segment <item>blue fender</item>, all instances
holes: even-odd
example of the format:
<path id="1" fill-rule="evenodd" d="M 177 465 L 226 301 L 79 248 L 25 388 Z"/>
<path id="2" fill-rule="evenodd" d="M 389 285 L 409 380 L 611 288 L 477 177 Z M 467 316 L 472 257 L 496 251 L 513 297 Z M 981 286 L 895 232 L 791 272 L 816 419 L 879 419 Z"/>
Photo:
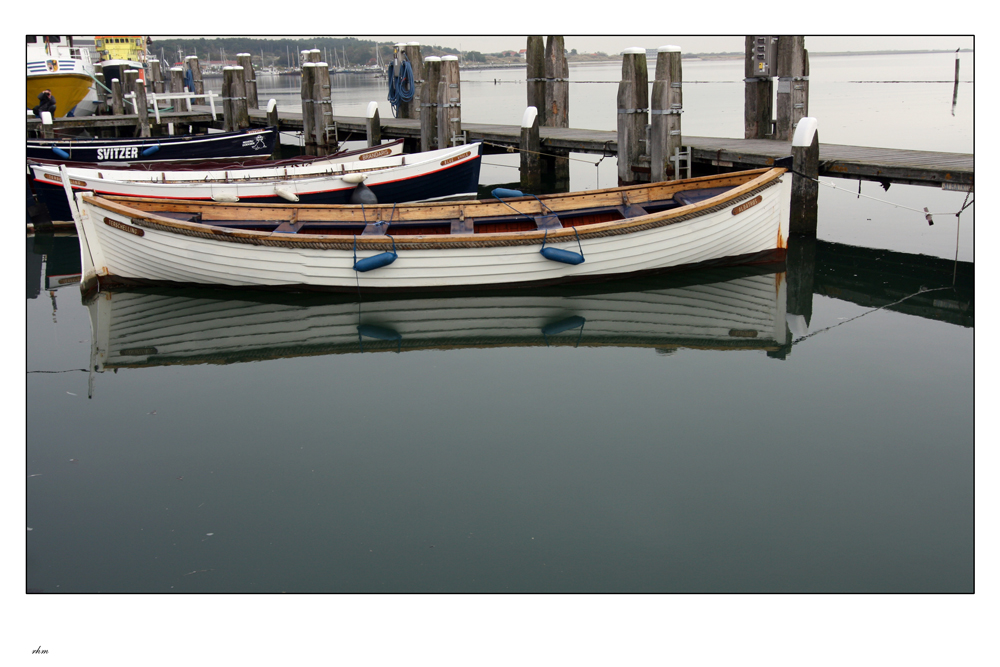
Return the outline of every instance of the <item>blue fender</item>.
<path id="1" fill-rule="evenodd" d="M 145 157 L 153 154 L 157 152 L 160 148 L 160 144 L 155 144 L 142 150 L 141 155 Z"/>
<path id="2" fill-rule="evenodd" d="M 394 252 L 387 251 L 355 262 L 354 269 L 358 272 L 365 272 L 386 266 L 394 262 L 398 255 Z"/>
<path id="3" fill-rule="evenodd" d="M 59 157 L 65 159 L 69 159 L 70 157 L 69 153 L 62 149 L 54 145 L 51 148 L 54 153 Z"/>
<path id="4" fill-rule="evenodd" d="M 549 247 L 543 247 L 540 252 L 543 256 L 550 260 L 572 265 L 582 264 L 585 260 L 584 256 L 578 253 L 557 248 Z"/>

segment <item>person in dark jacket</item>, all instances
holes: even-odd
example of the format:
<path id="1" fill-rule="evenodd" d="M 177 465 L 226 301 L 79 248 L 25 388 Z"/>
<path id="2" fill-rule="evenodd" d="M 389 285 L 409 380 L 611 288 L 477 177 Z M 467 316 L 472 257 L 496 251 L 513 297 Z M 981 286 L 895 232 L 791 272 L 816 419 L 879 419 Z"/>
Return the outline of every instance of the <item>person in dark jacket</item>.
<path id="1" fill-rule="evenodd" d="M 36 117 L 41 117 L 42 112 L 47 111 L 51 113 L 53 117 L 55 116 L 56 104 L 56 100 L 49 89 L 45 89 L 38 96 L 40 104 L 33 108 L 33 112 Z"/>

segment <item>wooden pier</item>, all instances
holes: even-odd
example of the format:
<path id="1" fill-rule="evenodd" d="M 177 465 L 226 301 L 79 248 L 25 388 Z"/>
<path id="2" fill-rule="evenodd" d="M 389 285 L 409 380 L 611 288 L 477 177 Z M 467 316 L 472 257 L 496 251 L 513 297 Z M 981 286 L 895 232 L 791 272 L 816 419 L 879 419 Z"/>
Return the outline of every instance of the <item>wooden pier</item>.
<path id="1" fill-rule="evenodd" d="M 88 128 L 104 133 L 146 136 L 211 128 L 229 131 L 249 127 L 277 126 L 281 131 L 300 134 L 305 155 L 328 155 L 342 142 L 404 139 L 407 154 L 468 142 L 483 142 L 483 155 L 520 151 L 520 188 L 533 190 L 544 172 L 558 188 L 569 188 L 569 153 L 616 157 L 619 185 L 674 179 L 693 172 L 701 174 L 780 165 L 793 169 L 789 231 L 794 235 L 816 237 L 819 176 L 880 182 L 886 188 L 895 183 L 974 191 L 974 155 L 820 143 L 818 120 L 808 115 L 809 59 L 802 36 L 746 36 L 745 44 L 744 138 L 717 138 L 682 134 L 683 80 L 679 46 L 658 47 L 654 80 L 649 82 L 646 49 L 630 48 L 623 52 L 622 78 L 618 90 L 616 131 L 568 128 L 568 70 L 561 36 L 528 37 L 526 72 L 528 104 L 520 125 L 474 123 L 461 117 L 461 83 L 456 56 L 422 58 L 418 43 L 397 44 L 389 80 L 389 98 L 395 117 L 380 119 L 375 102 L 369 105 L 366 117 L 334 116 L 332 111 L 328 68 L 317 50 L 303 51 L 301 108 L 278 110 L 273 99 L 261 110 L 250 54 L 239 54 L 240 66 L 226 68 L 222 91 L 223 113 L 213 112 L 214 93 L 205 93 L 197 57 L 189 57 L 185 67 L 171 69 L 171 95 L 156 92 L 166 86 L 152 74 L 152 93 L 134 72 L 126 72 L 125 84 L 112 80 L 112 98 L 103 105 L 114 114 L 84 118 L 28 119 L 28 133 L 52 137 L 59 129 Z M 187 111 L 162 111 L 158 95 Z M 194 93 L 181 93 L 182 76 L 191 77 Z M 146 114 L 125 115 L 125 98 L 132 100 L 126 108 L 147 110 Z M 148 99 L 157 118 L 150 120 Z M 771 94 L 776 92 L 776 104 L 771 109 Z"/>
<path id="2" fill-rule="evenodd" d="M 891 184 L 905 184 L 942 187 L 945 183 L 962 190 L 974 185 L 974 155 L 967 154 L 866 147 L 820 143 L 819 176 L 868 180 Z M 692 158 L 696 164 L 715 166 L 721 169 L 754 168 L 773 165 L 775 160 L 791 156 L 791 142 L 766 139 L 715 138 L 685 135 L 684 144 L 692 149 Z M 539 127 L 541 152 L 551 151 L 616 156 L 618 152 L 617 132 L 551 127 Z M 487 142 L 486 154 L 505 152 L 506 147 L 518 148 L 521 138 L 521 128 L 517 125 L 472 123 L 463 119 L 462 129 L 468 141 Z M 66 128 L 136 127 L 138 116 L 133 115 L 54 119 L 55 130 Z M 403 118 L 384 118 L 379 121 L 382 139 L 407 139 L 419 145 L 421 129 L 419 120 Z M 222 118 L 213 121 L 209 106 L 194 106 L 191 112 L 167 112 L 161 114 L 163 122 L 223 129 Z M 332 116 L 338 141 L 365 140 L 369 119 L 361 117 Z M 278 114 L 280 131 L 303 132 L 302 112 L 280 110 Z M 258 128 L 268 124 L 265 110 L 249 109 L 250 125 Z M 32 118 L 27 121 L 29 130 L 42 122 Z"/>
<path id="3" fill-rule="evenodd" d="M 965 187 L 974 185 L 974 160 L 972 154 L 967 154 L 865 147 L 820 143 L 820 176 L 939 187 L 946 183 Z M 716 138 L 684 135 L 684 144 L 692 149 L 692 159 L 697 163 L 724 168 L 755 168 L 773 165 L 775 160 L 792 156 L 791 142 L 765 139 Z M 609 131 L 551 127 L 539 127 L 541 150 L 615 156 L 618 151 L 617 132 Z M 495 148 L 486 154 L 505 152 L 506 147 L 518 148 L 521 137 L 521 126 L 474 123 L 462 120 L 462 129 L 468 141 L 482 141 Z M 420 142 L 420 120 L 401 118 L 380 119 L 382 139 L 407 139 Z M 365 139 L 367 130 L 367 118 L 334 116 L 338 141 Z M 302 131 L 301 113 L 282 110 L 279 114 L 279 130 L 289 132 Z M 250 126 L 266 126 L 266 112 L 250 110 Z"/>

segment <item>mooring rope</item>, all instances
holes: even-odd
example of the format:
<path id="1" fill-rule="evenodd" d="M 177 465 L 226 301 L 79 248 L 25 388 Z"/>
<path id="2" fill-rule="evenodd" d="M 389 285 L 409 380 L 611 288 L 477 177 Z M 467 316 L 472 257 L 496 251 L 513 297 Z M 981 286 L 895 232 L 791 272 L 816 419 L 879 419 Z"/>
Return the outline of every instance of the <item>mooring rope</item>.
<path id="1" fill-rule="evenodd" d="M 830 188 L 883 203 L 899 208 L 919 213 L 923 215 L 927 218 L 929 223 L 933 224 L 931 217 L 937 215 L 955 215 L 957 218 L 965 209 L 974 204 L 974 200 L 971 202 L 967 201 L 972 191 L 968 192 L 964 203 L 960 210 L 956 212 L 949 211 L 943 212 L 930 212 L 926 207 L 921 210 L 861 193 L 859 179 L 859 190 L 857 193 L 820 180 L 819 178 L 810 176 L 789 167 L 788 171 L 799 176 Z"/>

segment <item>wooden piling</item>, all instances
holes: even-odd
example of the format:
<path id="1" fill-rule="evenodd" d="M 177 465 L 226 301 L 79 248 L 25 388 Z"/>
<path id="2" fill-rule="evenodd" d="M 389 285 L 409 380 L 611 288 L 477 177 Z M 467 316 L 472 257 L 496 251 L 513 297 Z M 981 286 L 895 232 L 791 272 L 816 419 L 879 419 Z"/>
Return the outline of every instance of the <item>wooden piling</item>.
<path id="1" fill-rule="evenodd" d="M 565 128 L 569 127 L 568 114 L 569 94 L 568 96 L 569 84 L 568 65 L 565 55 L 564 36 L 549 36 L 546 40 L 544 58 L 545 86 L 545 102 L 546 111 L 543 124 L 547 127 L 558 127 Z"/>
<path id="2" fill-rule="evenodd" d="M 148 137 L 152 136 L 149 117 L 146 90 L 146 83 L 144 79 L 137 75 L 133 87 L 135 95 L 136 111 L 138 118 L 141 137 Z"/>
<path id="3" fill-rule="evenodd" d="M 149 75 L 151 80 L 153 93 L 160 94 L 165 93 L 164 79 L 160 61 L 156 58 L 148 60 L 149 68 Z"/>
<path id="4" fill-rule="evenodd" d="M 43 138 L 48 139 L 54 139 L 54 130 L 52 114 L 48 111 L 43 111 L 41 114 L 41 133 Z"/>
<path id="5" fill-rule="evenodd" d="M 527 36 L 526 53 L 527 105 L 536 108 L 540 125 L 545 125 L 546 110 L 545 101 L 545 45 L 543 36 Z"/>
<path id="6" fill-rule="evenodd" d="M 322 61 L 311 63 L 314 71 L 312 79 L 313 87 L 313 107 L 314 119 L 313 128 L 318 155 L 325 155 L 336 150 L 339 141 L 335 135 L 331 139 L 327 129 L 333 129 L 331 88 L 328 64 Z"/>
<path id="7" fill-rule="evenodd" d="M 623 50 L 622 77 L 618 90 L 617 103 L 618 175 L 619 185 L 633 184 L 639 182 L 638 174 L 633 168 L 639 164 L 639 157 L 645 152 L 646 128 L 648 121 L 648 77 L 645 48 L 634 47 Z"/>
<path id="8" fill-rule="evenodd" d="M 183 93 L 185 86 L 184 68 L 180 66 L 170 67 L 169 73 L 170 77 L 170 93 Z M 173 100 L 175 108 L 180 104 L 180 100 Z"/>
<path id="9" fill-rule="evenodd" d="M 401 100 L 397 110 L 399 118 L 420 119 L 420 111 L 421 90 L 424 76 L 423 69 L 423 61 L 419 42 L 411 42 L 400 46 L 400 51 L 406 58 L 410 65 L 412 72 L 413 100 L 406 102 Z"/>
<path id="10" fill-rule="evenodd" d="M 775 139 L 786 141 L 791 139 L 796 125 L 808 112 L 808 97 L 807 56 L 804 46 L 804 36 L 779 36 L 777 46 L 777 63 L 778 85 L 776 97 L 776 120 Z"/>
<path id="11" fill-rule="evenodd" d="M 527 191 L 536 191 L 540 189 L 541 175 L 539 116 L 537 109 L 533 106 L 528 106 L 525 111 L 521 122 L 520 151 L 520 182 L 521 188 Z"/>
<path id="12" fill-rule="evenodd" d="M 223 85 L 224 127 L 225 131 L 235 131 L 244 129 L 249 127 L 249 115 L 246 102 L 243 68 L 238 66 L 230 66 L 223 69 Z"/>
<path id="13" fill-rule="evenodd" d="M 457 56 L 442 56 L 441 61 L 441 72 L 438 87 L 438 148 L 445 148 L 462 143 L 461 122 L 461 97 L 459 65 Z"/>
<path id="14" fill-rule="evenodd" d="M 680 150 L 682 145 L 681 122 L 681 115 L 683 111 L 681 47 L 668 45 L 658 48 L 654 80 L 650 102 L 651 125 L 650 136 L 650 179 L 654 182 L 679 179 L 678 163 L 670 161 Z"/>
<path id="15" fill-rule="evenodd" d="M 108 82 L 106 82 L 102 66 L 98 64 L 94 66 L 94 78 L 97 83 L 95 89 L 99 104 L 96 112 L 99 116 L 105 114 L 109 109 L 109 101 Z"/>
<path id="16" fill-rule="evenodd" d="M 125 114 L 124 107 L 123 90 L 121 82 L 117 78 L 113 78 L 111 82 L 112 96 L 112 110 L 114 115 L 121 115 Z"/>
<path id="17" fill-rule="evenodd" d="M 238 64 L 243 67 L 244 77 L 244 82 L 246 93 L 248 109 L 258 109 L 257 83 L 252 63 L 252 56 L 248 53 L 241 53 L 236 55 Z"/>
<path id="18" fill-rule="evenodd" d="M 793 171 L 789 228 L 789 234 L 817 237 L 818 205 L 819 143 L 816 119 L 807 117 L 799 120 L 792 142 Z"/>
<path id="19" fill-rule="evenodd" d="M 767 68 L 775 66 L 768 59 L 775 50 L 771 43 L 778 38 L 767 36 L 746 36 L 745 41 L 745 98 L 744 121 L 746 139 L 762 139 L 770 137 L 772 133 L 773 103 L 774 90 L 771 70 Z"/>
<path id="20" fill-rule="evenodd" d="M 441 58 L 432 56 L 427 58 L 424 62 L 424 81 L 421 88 L 420 107 L 420 151 L 426 151 L 432 150 L 438 147 L 437 130 L 438 88 L 440 83 L 441 65 Z"/>
<path id="21" fill-rule="evenodd" d="M 194 88 L 193 93 L 200 95 L 204 94 L 204 83 L 202 77 L 199 60 L 197 56 L 187 56 L 185 60 L 186 65 L 191 72 Z M 198 102 L 204 104 L 204 100 Z"/>
<path id="22" fill-rule="evenodd" d="M 367 146 L 376 146 L 381 144 L 381 129 L 380 120 L 377 102 L 373 101 L 368 104 L 366 115 L 367 121 L 366 128 Z"/>
<path id="23" fill-rule="evenodd" d="M 300 94 L 303 125 L 303 138 L 306 155 L 316 155 L 316 148 L 314 138 L 314 103 L 313 99 L 314 89 L 314 66 L 305 59 L 301 71 L 301 83 Z M 303 57 L 307 58 L 307 52 L 302 52 Z"/>
<path id="24" fill-rule="evenodd" d="M 279 115 L 277 107 L 277 103 L 275 99 L 269 99 L 266 109 L 266 114 L 268 126 L 279 127 Z M 279 158 L 281 153 L 280 142 L 280 131 L 276 136 L 273 149 L 270 158 L 275 159 Z"/>

